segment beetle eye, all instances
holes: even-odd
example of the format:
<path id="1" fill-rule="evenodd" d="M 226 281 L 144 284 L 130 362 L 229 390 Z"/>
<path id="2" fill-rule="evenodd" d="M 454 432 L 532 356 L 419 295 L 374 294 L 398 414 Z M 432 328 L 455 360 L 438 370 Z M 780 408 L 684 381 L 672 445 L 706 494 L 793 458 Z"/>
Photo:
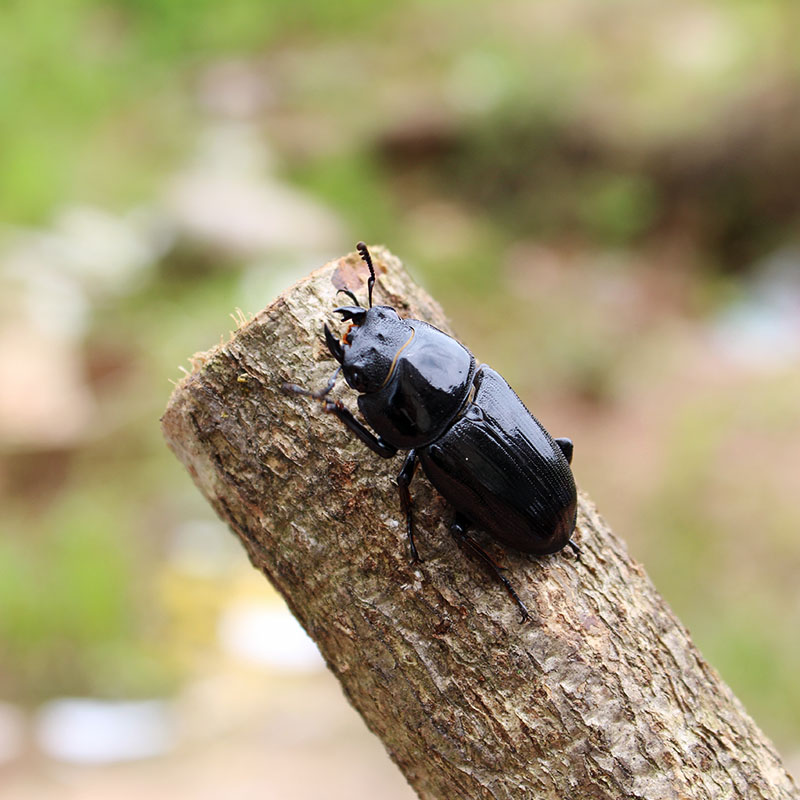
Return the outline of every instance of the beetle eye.
<path id="1" fill-rule="evenodd" d="M 352 368 L 346 375 L 347 382 L 353 389 L 360 393 L 364 393 L 367 389 L 366 385 L 365 374 L 358 368 Z"/>

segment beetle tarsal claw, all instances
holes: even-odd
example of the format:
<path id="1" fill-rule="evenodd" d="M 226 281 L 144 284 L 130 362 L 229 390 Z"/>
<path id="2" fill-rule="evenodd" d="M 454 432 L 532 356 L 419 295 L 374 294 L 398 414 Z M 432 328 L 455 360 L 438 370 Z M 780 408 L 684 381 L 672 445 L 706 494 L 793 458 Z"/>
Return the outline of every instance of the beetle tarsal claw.
<path id="1" fill-rule="evenodd" d="M 309 390 L 303 388 L 298 385 L 293 383 L 286 382 L 281 385 L 282 392 L 287 395 L 295 394 L 306 395 L 310 395 Z"/>

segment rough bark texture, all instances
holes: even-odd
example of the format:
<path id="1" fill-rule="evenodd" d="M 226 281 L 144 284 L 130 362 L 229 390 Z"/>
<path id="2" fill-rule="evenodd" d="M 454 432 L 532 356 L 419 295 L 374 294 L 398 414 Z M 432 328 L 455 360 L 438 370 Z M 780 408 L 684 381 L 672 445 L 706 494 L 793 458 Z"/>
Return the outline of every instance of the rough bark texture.
<path id="1" fill-rule="evenodd" d="M 402 459 L 383 460 L 368 451 L 312 399 L 280 393 L 284 380 L 315 388 L 323 386 L 335 367 L 320 333 L 342 286 L 365 298 L 366 269 L 354 253 L 327 265 L 291 288 L 234 334 L 230 342 L 196 359 L 195 370 L 176 387 L 162 422 L 165 438 L 211 504 L 242 541 L 254 566 L 265 574 L 315 641 L 348 697 L 422 798 L 647 798 L 787 798 L 799 796 L 774 749 L 692 643 L 686 631 L 585 495 L 581 497 L 576 535 L 583 552 L 580 562 L 567 551 L 543 559 L 486 545 L 508 568 L 508 574 L 533 615 L 529 624 L 520 624 L 516 607 L 484 568 L 460 550 L 447 531 L 452 512 L 419 472 L 412 486 L 422 563 L 412 568 L 394 480 Z M 378 274 L 374 300 L 449 330 L 441 310 L 431 298 L 412 283 L 395 257 L 377 247 L 373 252 Z M 355 407 L 352 393 L 341 380 L 333 394 Z"/>

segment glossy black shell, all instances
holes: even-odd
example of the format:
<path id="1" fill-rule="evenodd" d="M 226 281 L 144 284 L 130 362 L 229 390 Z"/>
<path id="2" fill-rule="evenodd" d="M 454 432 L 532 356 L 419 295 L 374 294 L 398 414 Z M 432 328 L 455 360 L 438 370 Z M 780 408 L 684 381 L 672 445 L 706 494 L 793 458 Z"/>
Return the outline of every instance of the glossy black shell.
<path id="1" fill-rule="evenodd" d="M 577 502 L 577 492 L 571 469 L 561 449 L 500 375 L 489 367 L 483 365 L 476 373 L 474 398 L 445 434 L 418 452 L 425 473 L 439 492 L 474 523 L 494 538 L 519 550 L 542 555 L 555 552 L 566 546 L 575 525 Z"/>
<path id="2" fill-rule="evenodd" d="M 459 342 L 431 325 L 418 320 L 402 320 L 409 333 L 403 345 L 397 350 L 383 385 L 376 391 L 359 395 L 358 405 L 367 422 L 382 439 L 398 449 L 415 449 L 425 472 L 432 484 L 458 511 L 497 540 L 525 552 L 548 555 L 565 547 L 576 524 L 577 493 L 573 475 L 563 451 L 499 374 L 485 365 L 478 367 L 472 353 Z"/>

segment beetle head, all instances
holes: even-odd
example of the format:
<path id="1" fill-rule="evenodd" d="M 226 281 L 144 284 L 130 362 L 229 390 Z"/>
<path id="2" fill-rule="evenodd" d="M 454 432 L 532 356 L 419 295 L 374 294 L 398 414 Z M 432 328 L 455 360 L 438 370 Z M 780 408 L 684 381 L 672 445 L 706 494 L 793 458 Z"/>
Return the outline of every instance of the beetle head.
<path id="1" fill-rule="evenodd" d="M 342 371 L 348 384 L 359 393 L 369 393 L 377 391 L 389 380 L 398 354 L 413 334 L 413 329 L 397 315 L 396 311 L 390 306 L 372 306 L 373 287 L 376 279 L 373 263 L 367 245 L 360 241 L 356 247 L 362 259 L 369 268 L 368 290 L 369 308 L 359 306 L 356 296 L 348 289 L 339 289 L 353 301 L 354 305 L 337 307 L 334 311 L 340 315 L 343 321 L 351 323 L 341 340 L 337 339 L 325 324 L 324 329 L 327 346 L 333 356 L 342 366 Z"/>
<path id="2" fill-rule="evenodd" d="M 356 306 L 348 306 L 334 309 L 343 319 L 352 323 L 340 342 L 325 325 L 326 343 L 333 356 L 342 366 L 345 379 L 350 387 L 361 393 L 370 393 L 381 389 L 389 376 L 399 350 L 406 344 L 413 332 L 408 323 L 401 319 L 393 308 L 386 306 L 377 306 L 367 309 Z"/>

